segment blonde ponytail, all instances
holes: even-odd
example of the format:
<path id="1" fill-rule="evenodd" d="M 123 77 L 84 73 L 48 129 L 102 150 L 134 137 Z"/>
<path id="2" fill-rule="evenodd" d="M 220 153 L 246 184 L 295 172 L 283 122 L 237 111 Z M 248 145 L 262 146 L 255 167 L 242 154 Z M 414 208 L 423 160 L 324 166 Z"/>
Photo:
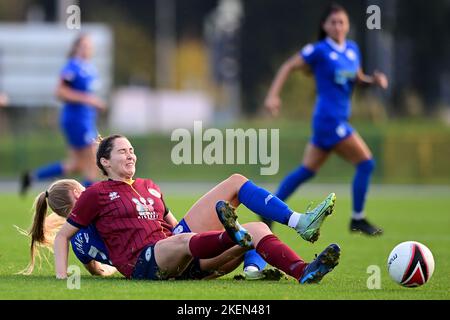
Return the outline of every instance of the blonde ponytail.
<path id="1" fill-rule="evenodd" d="M 52 252 L 53 245 L 56 234 L 65 222 L 73 207 L 75 200 L 71 198 L 70 191 L 75 189 L 82 190 L 84 189 L 76 180 L 70 179 L 65 179 L 57 181 L 50 186 L 48 191 L 42 192 L 36 197 L 33 207 L 34 211 L 32 226 L 28 232 L 16 226 L 17 230 L 22 234 L 26 235 L 31 238 L 30 249 L 30 262 L 26 268 L 18 273 L 20 274 L 29 275 L 33 272 L 37 256 L 40 261 L 41 257 L 39 248 L 45 248 Z M 49 206 L 54 213 L 47 216 Z M 45 254 L 44 257 L 48 260 Z"/>

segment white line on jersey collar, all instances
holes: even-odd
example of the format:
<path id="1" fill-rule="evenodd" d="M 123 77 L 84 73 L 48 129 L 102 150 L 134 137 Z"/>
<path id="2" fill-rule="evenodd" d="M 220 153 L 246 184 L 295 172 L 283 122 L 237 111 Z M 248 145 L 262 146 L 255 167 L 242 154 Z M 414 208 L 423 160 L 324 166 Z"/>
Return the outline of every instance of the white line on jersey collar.
<path id="1" fill-rule="evenodd" d="M 347 44 L 346 40 L 342 45 L 339 44 L 331 38 L 330 37 L 326 37 L 326 41 L 334 50 L 339 52 L 342 53 L 346 50 Z"/>

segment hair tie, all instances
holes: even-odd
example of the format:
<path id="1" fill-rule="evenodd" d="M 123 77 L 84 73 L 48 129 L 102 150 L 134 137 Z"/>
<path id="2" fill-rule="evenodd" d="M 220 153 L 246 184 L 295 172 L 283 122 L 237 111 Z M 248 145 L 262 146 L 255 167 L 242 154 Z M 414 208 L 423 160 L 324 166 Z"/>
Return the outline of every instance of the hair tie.
<path id="1" fill-rule="evenodd" d="M 49 196 L 47 189 L 45 192 L 45 197 L 48 198 Z"/>

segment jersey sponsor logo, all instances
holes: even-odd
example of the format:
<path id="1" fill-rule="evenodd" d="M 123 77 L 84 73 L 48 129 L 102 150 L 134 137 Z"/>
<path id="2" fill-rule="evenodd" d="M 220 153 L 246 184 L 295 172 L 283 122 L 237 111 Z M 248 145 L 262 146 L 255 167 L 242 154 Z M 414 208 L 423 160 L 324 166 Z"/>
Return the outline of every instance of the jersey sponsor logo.
<path id="1" fill-rule="evenodd" d="M 137 212 L 138 212 L 138 219 L 145 219 L 154 220 L 158 219 L 158 216 L 153 207 L 151 204 L 147 204 L 147 200 L 146 199 L 141 197 L 139 200 L 135 198 L 132 198 L 132 201 L 135 203 Z"/>
<path id="2" fill-rule="evenodd" d="M 79 252 L 84 255 L 85 253 L 83 249 L 83 235 L 79 233 L 77 233 L 75 237 L 75 242 L 74 240 L 75 248 L 78 252 Z"/>
<path id="3" fill-rule="evenodd" d="M 120 194 L 119 196 L 118 192 L 110 192 L 109 195 L 110 200 L 112 201 L 118 198 L 120 198 Z"/>
<path id="4" fill-rule="evenodd" d="M 156 190 L 152 188 L 148 188 L 149 193 L 154 196 L 158 198 L 161 198 L 161 196 L 160 192 L 159 192 Z"/>
<path id="5" fill-rule="evenodd" d="M 302 54 L 305 56 L 308 56 L 314 52 L 314 50 L 315 50 L 313 45 L 311 44 L 306 45 L 302 50 Z"/>
<path id="6" fill-rule="evenodd" d="M 339 69 L 335 71 L 335 83 L 341 85 L 345 85 L 347 84 L 349 80 L 354 80 L 356 77 L 356 72 L 349 70 L 343 69 Z"/>

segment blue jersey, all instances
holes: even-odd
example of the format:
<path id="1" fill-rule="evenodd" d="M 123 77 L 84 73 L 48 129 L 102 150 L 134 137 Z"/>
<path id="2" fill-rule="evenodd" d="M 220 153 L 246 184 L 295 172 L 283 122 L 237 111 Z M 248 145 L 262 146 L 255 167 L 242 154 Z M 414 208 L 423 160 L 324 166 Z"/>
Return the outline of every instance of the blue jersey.
<path id="1" fill-rule="evenodd" d="M 96 125 L 97 115 L 97 109 L 90 105 L 80 103 L 66 102 L 63 106 L 60 120 L 61 126 L 65 133 L 69 144 L 75 147 L 80 148 L 90 145 L 97 135 Z M 85 93 L 94 93 L 98 88 L 98 75 L 94 65 L 87 61 L 77 58 L 73 58 L 68 61 L 61 72 L 60 76 L 63 82 L 72 89 Z"/>
<path id="2" fill-rule="evenodd" d="M 107 249 L 104 243 L 95 227 L 91 223 L 87 228 L 83 228 L 78 231 L 71 239 L 72 250 L 78 259 L 84 264 L 86 264 L 93 260 L 97 261 L 104 264 L 113 265 L 109 258 L 108 254 Z M 173 234 L 189 233 L 191 231 L 189 227 L 186 223 L 184 219 L 182 219 L 173 230 Z"/>
<path id="3" fill-rule="evenodd" d="M 71 239 L 72 249 L 78 259 L 84 264 L 86 264 L 93 260 L 97 261 L 104 264 L 113 265 L 109 258 L 106 246 L 98 233 L 96 229 L 93 225 L 90 225 L 86 228 L 80 229 Z"/>
<path id="4" fill-rule="evenodd" d="M 333 40 L 326 38 L 325 40 L 312 44 L 306 45 L 300 53 L 305 62 L 309 65 L 314 74 L 316 83 L 317 96 L 314 114 L 314 118 L 331 118 L 337 121 L 348 121 L 351 111 L 351 97 L 356 78 L 357 73 L 361 63 L 360 52 L 357 44 L 352 41 L 348 41 L 341 47 L 336 44 Z"/>

